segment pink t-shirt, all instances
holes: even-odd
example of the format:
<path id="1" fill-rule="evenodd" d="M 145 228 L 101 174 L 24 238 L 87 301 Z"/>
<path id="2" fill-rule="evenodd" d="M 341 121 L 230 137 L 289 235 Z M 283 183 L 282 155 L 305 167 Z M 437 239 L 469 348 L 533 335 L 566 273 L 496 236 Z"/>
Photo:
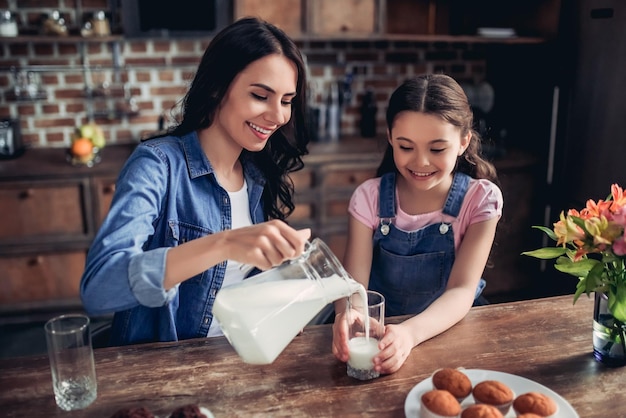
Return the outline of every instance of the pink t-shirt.
<path id="1" fill-rule="evenodd" d="M 399 204 L 396 190 L 396 206 L 397 210 L 396 217 L 393 222 L 396 227 L 407 232 L 414 231 L 435 223 L 452 223 L 455 241 L 455 247 L 457 251 L 469 225 L 495 218 L 501 218 L 503 202 L 501 190 L 489 180 L 471 178 L 468 189 L 457 218 L 443 214 L 443 209 L 425 214 L 411 215 L 403 211 Z M 366 180 L 354 192 L 349 203 L 349 213 L 356 219 L 373 230 L 380 226 L 380 220 L 378 216 L 379 204 L 380 177 Z"/>

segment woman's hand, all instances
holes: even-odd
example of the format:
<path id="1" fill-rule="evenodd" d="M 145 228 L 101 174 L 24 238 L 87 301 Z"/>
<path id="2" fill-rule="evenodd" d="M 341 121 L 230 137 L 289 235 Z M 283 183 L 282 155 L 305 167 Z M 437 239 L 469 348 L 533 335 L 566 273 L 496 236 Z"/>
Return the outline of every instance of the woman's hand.
<path id="1" fill-rule="evenodd" d="M 246 227 L 231 230 L 225 235 L 224 246 L 228 249 L 229 259 L 236 260 L 243 264 L 249 264 L 262 270 L 266 270 L 278 265 L 287 260 L 300 256 L 303 252 L 307 241 L 311 235 L 311 229 L 296 230 L 280 220 L 274 220 Z"/>
<path id="2" fill-rule="evenodd" d="M 389 374 L 398 371 L 405 362 L 414 346 L 414 340 L 411 333 L 410 328 L 406 327 L 401 324 L 397 325 L 393 324 L 385 326 L 385 335 L 379 343 L 381 350 L 374 358 L 375 369 L 382 374 Z"/>
<path id="3" fill-rule="evenodd" d="M 345 312 L 341 312 L 336 314 L 334 322 L 332 327 L 333 331 L 332 351 L 337 359 L 343 362 L 347 362 L 349 359 L 348 334 L 348 326 Z"/>
<path id="4" fill-rule="evenodd" d="M 267 222 L 208 235 L 199 239 L 193 240 L 172 248 L 168 251 L 163 288 L 169 289 L 181 282 L 225 260 L 233 260 L 256 267 L 262 270 L 266 270 L 278 265 L 287 260 L 298 257 L 303 253 L 305 245 L 311 234 L 310 229 L 295 230 L 281 220 L 273 220 Z"/>

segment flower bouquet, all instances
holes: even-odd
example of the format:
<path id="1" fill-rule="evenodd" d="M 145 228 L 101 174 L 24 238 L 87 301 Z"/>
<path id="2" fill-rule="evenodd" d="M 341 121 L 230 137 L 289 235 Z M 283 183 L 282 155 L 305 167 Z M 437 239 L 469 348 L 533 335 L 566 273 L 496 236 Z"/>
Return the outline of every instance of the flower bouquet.
<path id="1" fill-rule="evenodd" d="M 567 213 L 561 212 L 559 220 L 553 224 L 553 229 L 541 226 L 535 226 L 556 242 L 556 246 L 524 252 L 521 254 L 541 259 L 556 259 L 555 269 L 579 278 L 574 297 L 574 304 L 583 293 L 596 292 L 596 296 L 605 294 L 608 311 L 612 317 L 611 321 L 604 324 L 608 329 L 607 341 L 611 344 L 618 344 L 623 357 L 626 353 L 626 337 L 625 333 L 626 313 L 626 238 L 624 234 L 626 227 L 626 196 L 620 185 L 612 184 L 611 193 L 605 200 L 588 200 L 585 207 L 579 211 L 575 209 L 569 209 Z"/>

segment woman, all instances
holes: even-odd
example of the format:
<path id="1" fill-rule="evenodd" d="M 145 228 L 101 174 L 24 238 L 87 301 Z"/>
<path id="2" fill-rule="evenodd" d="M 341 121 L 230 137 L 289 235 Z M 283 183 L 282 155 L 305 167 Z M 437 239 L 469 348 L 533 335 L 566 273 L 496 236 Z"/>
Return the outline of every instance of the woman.
<path id="1" fill-rule="evenodd" d="M 285 33 L 269 23 L 253 18 L 245 18 L 235 22 L 216 35 L 207 48 L 183 102 L 181 122 L 166 134 L 149 139 L 138 146 L 121 170 L 110 211 L 90 249 L 81 283 L 81 298 L 89 314 L 114 313 L 111 343 L 115 345 L 154 341 L 166 341 L 222 334 L 218 323 L 213 321 L 212 306 L 220 287 L 244 280 L 245 264 L 268 269 L 302 253 L 311 230 L 295 231 L 283 221 L 293 210 L 293 185 L 287 173 L 300 169 L 308 141 L 304 125 L 306 86 L 304 62 L 298 49 Z"/>

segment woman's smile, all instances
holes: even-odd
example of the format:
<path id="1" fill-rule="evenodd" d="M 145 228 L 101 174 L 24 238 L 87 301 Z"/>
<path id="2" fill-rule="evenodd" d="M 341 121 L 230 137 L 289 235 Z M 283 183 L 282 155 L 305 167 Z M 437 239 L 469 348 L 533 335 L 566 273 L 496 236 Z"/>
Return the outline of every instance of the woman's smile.
<path id="1" fill-rule="evenodd" d="M 259 138 L 262 140 L 267 140 L 272 133 L 274 132 L 274 129 L 269 129 L 261 127 L 251 122 L 247 122 L 248 126 L 252 128 L 252 132 Z"/>

